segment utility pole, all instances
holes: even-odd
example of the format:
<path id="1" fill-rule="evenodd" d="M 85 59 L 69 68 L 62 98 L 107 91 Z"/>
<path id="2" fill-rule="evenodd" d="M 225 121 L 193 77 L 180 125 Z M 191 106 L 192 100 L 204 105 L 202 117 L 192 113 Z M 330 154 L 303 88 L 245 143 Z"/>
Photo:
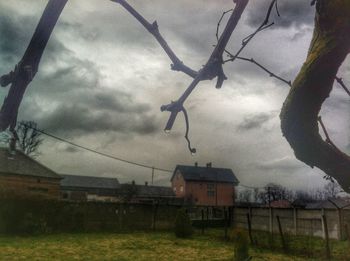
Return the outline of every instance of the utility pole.
<path id="1" fill-rule="evenodd" d="M 155 169 L 153 165 L 152 170 L 152 174 L 151 183 L 153 186 L 154 178 L 154 169 Z"/>

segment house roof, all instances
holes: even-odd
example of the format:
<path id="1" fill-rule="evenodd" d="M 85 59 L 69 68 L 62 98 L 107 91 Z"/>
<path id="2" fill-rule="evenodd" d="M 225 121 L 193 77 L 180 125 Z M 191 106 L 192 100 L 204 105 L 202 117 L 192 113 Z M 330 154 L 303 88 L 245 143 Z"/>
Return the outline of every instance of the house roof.
<path id="1" fill-rule="evenodd" d="M 309 204 L 317 203 L 316 202 L 316 200 L 310 199 L 303 199 L 299 198 L 297 199 L 292 202 L 292 206 L 295 207 L 300 208 L 304 208 Z"/>
<path id="2" fill-rule="evenodd" d="M 142 185 L 128 184 L 121 184 L 121 187 L 119 191 L 121 193 L 127 193 L 130 191 L 134 188 L 135 188 L 135 195 L 138 197 L 174 197 L 175 195 L 172 188 L 171 187 L 159 186 Z"/>
<path id="3" fill-rule="evenodd" d="M 0 148 L 0 173 L 5 174 L 11 174 L 28 176 L 41 177 L 59 179 L 61 179 L 61 177 L 53 171 L 32 158 L 26 155 L 20 151 L 16 151 L 15 154 L 11 154 L 7 148 Z"/>
<path id="4" fill-rule="evenodd" d="M 186 181 L 201 181 L 214 182 L 231 183 L 237 185 L 238 185 L 239 182 L 235 175 L 231 169 L 223 168 L 204 167 L 196 166 L 177 165 L 173 173 L 171 180 L 173 179 L 176 172 L 180 171 L 183 177 Z"/>
<path id="5" fill-rule="evenodd" d="M 112 189 L 116 189 L 120 187 L 120 186 L 119 182 L 117 178 L 99 177 L 90 176 L 70 175 L 61 174 L 62 178 L 61 183 L 61 187 L 68 187 L 83 188 Z"/>
<path id="6" fill-rule="evenodd" d="M 319 201 L 317 201 L 313 203 L 307 204 L 305 208 L 308 209 L 323 209 L 321 208 L 328 209 L 336 209 L 336 206 L 340 207 L 338 208 L 343 208 L 350 209 L 350 202 L 340 198 L 331 198 L 331 199 Z"/>
<path id="7" fill-rule="evenodd" d="M 286 200 L 276 200 L 274 201 L 273 201 L 270 203 L 270 207 L 275 208 L 288 208 L 292 207 L 292 205 L 290 201 Z"/>

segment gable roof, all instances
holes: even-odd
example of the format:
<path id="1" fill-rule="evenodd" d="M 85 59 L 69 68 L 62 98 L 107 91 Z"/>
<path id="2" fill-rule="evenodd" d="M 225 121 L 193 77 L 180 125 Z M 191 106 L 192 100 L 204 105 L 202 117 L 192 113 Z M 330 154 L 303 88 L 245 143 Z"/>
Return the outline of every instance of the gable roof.
<path id="1" fill-rule="evenodd" d="M 231 169 L 223 168 L 204 167 L 196 166 L 177 165 L 173 173 L 171 180 L 173 179 L 177 171 L 180 171 L 183 177 L 186 181 L 203 181 L 212 182 L 231 183 L 237 185 L 238 185 L 239 181 L 238 180 Z"/>
<path id="2" fill-rule="evenodd" d="M 119 182 L 117 178 L 99 177 L 91 176 L 69 175 L 61 175 L 63 179 L 61 181 L 61 187 L 66 187 L 85 188 L 106 189 L 116 189 L 120 187 L 120 186 Z"/>
<path id="3" fill-rule="evenodd" d="M 17 150 L 14 155 L 10 154 L 9 150 L 6 148 L 0 148 L 0 173 L 6 174 L 25 175 L 23 176 L 41 177 L 59 179 L 61 179 L 61 177 L 53 171 L 32 158 L 26 155 L 22 152 Z"/>

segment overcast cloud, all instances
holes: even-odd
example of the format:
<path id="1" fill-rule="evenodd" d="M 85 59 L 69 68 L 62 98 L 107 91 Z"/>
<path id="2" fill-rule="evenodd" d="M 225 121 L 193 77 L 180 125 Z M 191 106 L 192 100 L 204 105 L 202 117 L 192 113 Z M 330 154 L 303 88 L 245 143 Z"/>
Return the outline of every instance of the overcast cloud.
<path id="1" fill-rule="evenodd" d="M 321 171 L 310 168 L 295 159 L 292 151 L 281 134 L 278 115 L 289 88 L 250 63 L 242 61 L 226 65 L 224 69 L 228 79 L 221 90 L 216 90 L 214 81 L 201 83 L 186 104 L 190 119 L 191 128 L 190 137 L 198 152 L 194 157 L 189 153 L 183 136 L 185 127 L 182 117 L 178 118 L 171 134 L 164 134 L 163 129 L 169 115 L 159 111 L 160 106 L 178 98 L 191 81 L 187 76 L 170 70 L 170 61 L 154 39 L 139 23 L 117 4 L 110 1 L 84 0 L 70 0 L 64 10 L 45 51 L 39 71 L 27 91 L 20 109 L 19 119 L 36 121 L 40 127 L 51 133 L 97 150 L 138 162 L 173 170 L 176 164 L 187 164 L 213 162 L 214 166 L 232 168 L 241 182 L 246 185 L 261 186 L 272 182 L 295 188 L 312 188 L 324 184 Z M 232 0 L 165 1 L 161 0 L 139 1 L 128 1 L 150 21 L 157 20 L 161 32 L 178 56 L 188 65 L 197 70 L 205 63 L 216 42 L 215 35 L 216 25 L 223 11 L 232 8 Z M 308 0 L 279 0 L 280 17 L 273 15 L 274 26 L 258 35 L 241 55 L 255 59 L 277 74 L 289 80 L 293 80 L 305 59 L 312 32 L 314 11 Z M 129 182 L 133 179 L 139 183 L 149 181 L 151 175 L 149 171 L 97 156 L 47 138 L 41 149 L 40 161 L 59 173 L 118 177 L 121 182 Z M 0 2 L 0 73 L 8 73 L 20 59 L 28 43 L 47 1 L 14 0 Z M 322 115 L 335 142 L 350 153 L 349 120 L 349 101 L 340 88 L 336 88 L 322 110 Z M 231 51 L 237 50 L 243 38 L 251 33 L 263 20 L 270 1 L 251 0 L 228 46 Z M 170 173 L 156 172 L 156 184 L 169 185 Z M 348 59 L 340 71 L 345 80 L 350 79 L 350 67 Z M 5 97 L 7 89 L 0 89 L 1 101 Z"/>

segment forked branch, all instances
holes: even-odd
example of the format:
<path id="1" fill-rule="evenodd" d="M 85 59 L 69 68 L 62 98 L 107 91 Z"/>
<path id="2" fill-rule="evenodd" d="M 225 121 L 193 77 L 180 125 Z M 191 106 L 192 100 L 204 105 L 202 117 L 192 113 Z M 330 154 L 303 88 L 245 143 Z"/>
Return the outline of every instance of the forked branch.
<path id="1" fill-rule="evenodd" d="M 146 28 L 148 32 L 152 34 L 158 42 L 169 57 L 172 62 L 171 69 L 175 71 L 180 71 L 185 73 L 193 78 L 195 78 L 198 72 L 194 70 L 187 66 L 180 60 L 169 46 L 168 44 L 160 33 L 157 22 L 155 21 L 151 24 L 138 12 L 124 0 L 112 0 L 110 1 L 115 2 L 121 5 Z"/>

